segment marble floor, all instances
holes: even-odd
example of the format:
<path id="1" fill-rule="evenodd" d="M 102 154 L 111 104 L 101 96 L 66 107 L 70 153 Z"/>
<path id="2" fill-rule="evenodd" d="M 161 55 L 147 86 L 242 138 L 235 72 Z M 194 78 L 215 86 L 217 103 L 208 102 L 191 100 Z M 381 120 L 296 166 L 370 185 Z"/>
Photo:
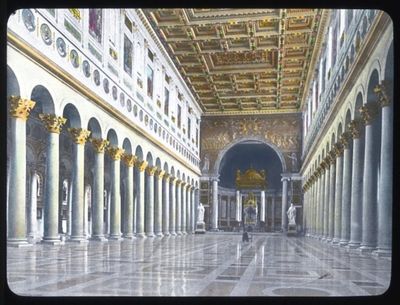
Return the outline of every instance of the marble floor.
<path id="1" fill-rule="evenodd" d="M 382 294 L 390 286 L 391 260 L 347 251 L 310 238 L 296 237 L 289 238 L 275 233 L 254 235 L 251 243 L 242 243 L 240 234 L 218 233 L 208 233 L 203 235 L 189 235 L 178 237 L 150 238 L 118 241 L 100 242 L 92 241 L 86 244 L 67 243 L 57 246 L 36 244 L 31 247 L 15 248 L 7 247 L 7 278 L 10 289 L 18 295 L 31 296 L 354 296 Z"/>

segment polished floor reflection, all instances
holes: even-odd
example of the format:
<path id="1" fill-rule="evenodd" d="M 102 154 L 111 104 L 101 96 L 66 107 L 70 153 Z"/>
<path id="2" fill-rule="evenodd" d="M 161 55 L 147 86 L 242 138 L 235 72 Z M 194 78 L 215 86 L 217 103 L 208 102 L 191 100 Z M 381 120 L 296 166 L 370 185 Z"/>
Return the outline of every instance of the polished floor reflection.
<path id="1" fill-rule="evenodd" d="M 208 233 L 204 235 L 190 235 L 178 237 L 151 238 L 119 241 L 99 242 L 92 241 L 87 244 L 66 243 L 59 246 L 37 244 L 31 247 L 7 249 L 7 276 L 10 289 L 17 294 L 35 296 L 207 296 L 352 296 L 381 294 L 389 287 L 391 270 L 391 260 L 347 251 L 343 248 L 333 247 L 316 240 L 305 238 L 288 238 L 278 234 L 255 235 L 251 243 L 241 243 L 241 235 L 224 233 Z"/>

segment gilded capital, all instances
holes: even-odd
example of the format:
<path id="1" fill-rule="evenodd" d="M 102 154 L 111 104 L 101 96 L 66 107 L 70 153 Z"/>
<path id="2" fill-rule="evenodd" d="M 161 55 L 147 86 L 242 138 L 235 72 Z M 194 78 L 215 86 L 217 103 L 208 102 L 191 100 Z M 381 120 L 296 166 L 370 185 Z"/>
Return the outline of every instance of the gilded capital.
<path id="1" fill-rule="evenodd" d="M 153 176 L 157 170 L 158 168 L 155 166 L 147 166 L 146 168 L 146 172 L 149 176 Z"/>
<path id="2" fill-rule="evenodd" d="M 89 140 L 92 144 L 94 148 L 97 153 L 104 153 L 104 152 L 106 148 L 109 144 L 109 141 L 105 139 L 99 138 L 90 138 Z"/>
<path id="3" fill-rule="evenodd" d="M 20 118 L 26 121 L 28 119 L 30 112 L 34 106 L 35 106 L 36 102 L 28 99 L 24 99 L 19 96 L 11 96 L 9 97 L 10 105 L 10 112 L 9 112 L 11 116 L 16 118 Z"/>
<path id="4" fill-rule="evenodd" d="M 148 162 L 144 160 L 142 161 L 136 161 L 137 168 L 138 168 L 140 172 L 143 172 L 146 168 L 148 166 Z"/>
<path id="5" fill-rule="evenodd" d="M 170 180 L 171 176 L 171 175 L 165 172 L 164 176 L 163 174 L 163 179 L 167 182 Z"/>
<path id="6" fill-rule="evenodd" d="M 339 143 L 343 150 L 349 147 L 350 140 L 352 135 L 352 130 L 349 123 L 350 132 L 345 132 L 340 136 Z"/>
<path id="7" fill-rule="evenodd" d="M 124 153 L 122 155 L 122 160 L 126 166 L 131 167 L 133 167 L 134 166 L 137 159 L 138 158 L 134 155 L 132 154 L 128 154 Z"/>
<path id="8" fill-rule="evenodd" d="M 160 179 L 164 178 L 163 177 L 166 173 L 166 172 L 162 170 L 157 168 L 157 170 L 155 172 L 155 176 L 159 178 Z"/>
<path id="9" fill-rule="evenodd" d="M 333 149 L 336 157 L 340 157 L 343 153 L 344 147 L 343 149 L 343 145 L 339 142 L 335 144 Z"/>
<path id="10" fill-rule="evenodd" d="M 378 99 L 378 101 L 377 101 L 380 106 L 383 107 L 389 106 L 391 101 L 390 100 L 387 94 L 384 84 L 378 84 L 374 89 L 374 93 L 377 95 Z"/>
<path id="11" fill-rule="evenodd" d="M 107 149 L 107 151 L 110 156 L 112 160 L 116 161 L 120 160 L 123 153 L 124 153 L 124 149 L 120 148 L 116 146 L 108 146 Z"/>
<path id="12" fill-rule="evenodd" d="M 359 138 L 361 134 L 361 122 L 358 120 L 352 120 L 348 125 L 350 133 L 353 139 Z"/>
<path id="13" fill-rule="evenodd" d="M 170 180 L 173 185 L 176 185 L 178 180 L 179 179 L 173 176 L 172 177 L 171 175 Z"/>
<path id="14" fill-rule="evenodd" d="M 68 130 L 70 133 L 74 142 L 77 144 L 85 144 L 87 140 L 91 133 L 91 131 L 85 129 L 79 128 L 68 128 Z"/>
<path id="15" fill-rule="evenodd" d="M 376 116 L 378 112 L 377 109 L 377 105 L 374 103 L 368 103 L 360 107 L 359 111 L 363 120 L 364 124 L 367 125 L 371 124 Z"/>
<path id="16" fill-rule="evenodd" d="M 39 113 L 39 118 L 43 123 L 46 129 L 51 133 L 53 133 L 60 134 L 61 130 L 61 127 L 66 123 L 67 119 L 63 117 L 59 116 L 57 116 L 54 114 L 49 114 Z"/>

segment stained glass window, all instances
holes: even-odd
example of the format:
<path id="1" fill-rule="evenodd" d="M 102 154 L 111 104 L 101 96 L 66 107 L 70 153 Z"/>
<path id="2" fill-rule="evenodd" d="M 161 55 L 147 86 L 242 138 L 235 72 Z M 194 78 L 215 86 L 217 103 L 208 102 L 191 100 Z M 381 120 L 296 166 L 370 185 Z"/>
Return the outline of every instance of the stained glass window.
<path id="1" fill-rule="evenodd" d="M 132 59 L 133 45 L 126 35 L 124 35 L 124 70 L 130 75 L 132 75 Z"/>
<path id="2" fill-rule="evenodd" d="M 148 96 L 152 98 L 153 96 L 153 71 L 151 67 L 149 66 L 148 65 L 146 69 L 147 79 L 147 92 Z"/>
<path id="3" fill-rule="evenodd" d="M 97 42 L 101 44 L 102 42 L 102 10 L 100 9 L 89 9 L 89 32 L 92 37 L 96 39 Z"/>

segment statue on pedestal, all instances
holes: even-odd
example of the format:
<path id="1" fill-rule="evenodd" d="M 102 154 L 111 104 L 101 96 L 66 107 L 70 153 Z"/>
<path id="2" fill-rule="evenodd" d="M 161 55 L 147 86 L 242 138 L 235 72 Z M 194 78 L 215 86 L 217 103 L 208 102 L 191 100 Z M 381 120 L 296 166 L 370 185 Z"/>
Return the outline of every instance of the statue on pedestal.
<path id="1" fill-rule="evenodd" d="M 201 202 L 199 205 L 197 209 L 197 217 L 195 234 L 204 234 L 205 232 L 205 226 L 204 217 L 205 209 Z"/>
<path id="2" fill-rule="evenodd" d="M 295 227 L 296 223 L 295 221 L 296 215 L 296 209 L 293 204 L 292 202 L 287 212 L 287 214 L 289 221 L 289 226 L 294 225 Z"/>

